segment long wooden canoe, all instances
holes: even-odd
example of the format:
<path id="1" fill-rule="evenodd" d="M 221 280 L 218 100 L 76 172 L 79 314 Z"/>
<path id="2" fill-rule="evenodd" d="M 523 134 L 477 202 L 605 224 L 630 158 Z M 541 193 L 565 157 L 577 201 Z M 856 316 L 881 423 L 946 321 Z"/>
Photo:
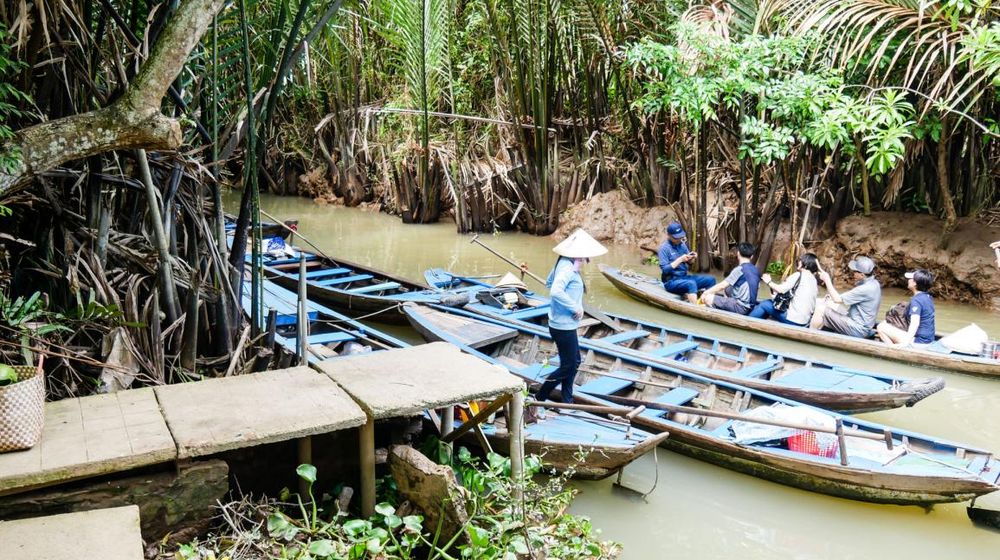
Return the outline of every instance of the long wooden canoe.
<path id="1" fill-rule="evenodd" d="M 432 289 L 376 269 L 340 259 L 335 260 L 297 248 L 290 248 L 286 254 L 275 256 L 264 254 L 262 266 L 265 277 L 290 290 L 297 290 L 299 275 L 299 254 L 306 256 L 306 280 L 309 299 L 336 309 L 352 316 L 363 316 L 373 321 L 395 324 L 406 324 L 405 317 L 398 311 L 398 305 L 404 302 L 437 303 L 455 296 L 452 292 Z"/>
<path id="2" fill-rule="evenodd" d="M 940 377 L 908 379 L 845 367 L 791 354 L 778 352 L 730 340 L 709 337 L 664 325 L 612 314 L 607 315 L 619 324 L 616 330 L 592 317 L 585 316 L 578 333 L 583 345 L 636 356 L 676 369 L 760 390 L 819 407 L 844 412 L 858 413 L 913 405 L 944 387 L 944 380 Z M 515 306 L 504 306 L 498 297 L 489 297 L 497 292 L 494 287 L 477 279 L 453 275 L 440 269 L 426 271 L 425 278 L 433 285 L 446 285 L 451 289 L 468 289 L 471 285 L 481 288 L 461 309 L 480 315 L 510 322 L 546 327 L 548 320 L 548 298 L 525 290 L 517 291 L 525 303 Z"/>
<path id="3" fill-rule="evenodd" d="M 545 419 L 525 426 L 525 452 L 542 456 L 544 464 L 560 472 L 572 471 L 574 479 L 601 479 L 615 473 L 632 461 L 658 446 L 667 436 L 666 432 L 653 434 L 623 423 L 610 421 L 586 412 L 570 411 L 563 414 L 549 414 Z M 307 340 L 310 363 L 343 356 L 409 346 L 406 342 L 313 302 L 307 302 L 309 330 Z M 264 305 L 278 312 L 275 342 L 294 355 L 297 350 L 297 295 L 265 279 L 263 283 Z M 482 424 L 482 430 L 494 450 L 505 451 L 509 449 L 506 419 L 500 414 L 495 422 Z M 249 313 L 250 307 L 249 282 L 244 282 L 243 307 Z M 471 435 L 462 440 L 475 445 L 477 441 Z M 585 460 L 579 460 L 581 450 L 588 452 Z"/>
<path id="4" fill-rule="evenodd" d="M 298 224 L 298 220 L 285 220 L 282 224 L 266 221 L 261 221 L 261 232 L 264 239 L 276 237 L 287 240 L 291 234 L 293 230 L 297 229 Z M 228 235 L 232 235 L 236 228 L 237 216 L 229 214 L 224 214 L 225 229 Z"/>
<path id="5" fill-rule="evenodd" d="M 626 272 L 604 265 L 599 265 L 601 272 L 618 289 L 637 300 L 669 311 L 730 326 L 865 355 L 888 359 L 916 366 L 935 367 L 964 373 L 991 376 L 1000 376 L 1000 360 L 949 352 L 943 347 L 938 351 L 909 347 L 897 347 L 887 345 L 878 340 L 857 338 L 830 332 L 783 324 L 772 320 L 758 319 L 692 304 L 673 294 L 666 292 L 656 278 L 633 272 Z"/>
<path id="6" fill-rule="evenodd" d="M 823 410 L 760 391 L 683 372 L 668 371 L 654 362 L 588 347 L 577 377 L 575 402 L 601 405 L 616 403 L 649 407 L 632 421 L 650 429 L 671 431 L 665 447 L 730 469 L 807 490 L 863 501 L 893 504 L 927 504 L 962 501 L 999 490 L 1000 463 L 991 452 Z M 407 305 L 403 308 L 413 326 L 428 340 L 447 340 L 467 351 L 501 365 L 533 383 L 541 380 L 556 367 L 557 352 L 547 333 L 542 328 L 508 324 L 484 318 L 463 317 L 426 306 Z M 769 439 L 746 439 L 746 427 L 760 424 L 698 414 L 705 411 L 725 417 L 785 413 L 789 410 L 822 418 L 825 424 L 840 422 L 849 429 L 842 433 L 843 445 L 837 445 L 833 457 L 819 455 L 819 450 L 792 444 L 793 438 L 821 437 L 808 430 Z M 669 407 L 684 407 L 667 413 Z"/>

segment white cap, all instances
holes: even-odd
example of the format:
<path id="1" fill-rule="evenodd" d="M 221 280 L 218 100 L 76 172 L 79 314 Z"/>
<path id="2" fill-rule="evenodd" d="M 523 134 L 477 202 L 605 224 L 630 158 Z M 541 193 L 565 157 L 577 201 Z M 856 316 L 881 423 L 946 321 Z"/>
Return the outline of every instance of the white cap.
<path id="1" fill-rule="evenodd" d="M 495 285 L 495 287 L 511 287 L 523 289 L 527 290 L 527 287 L 521 279 L 517 278 L 514 274 L 507 272 Z"/>
<path id="2" fill-rule="evenodd" d="M 607 249 L 590 235 L 582 229 L 577 229 L 564 240 L 555 246 L 553 250 L 555 253 L 568 258 L 590 258 L 602 255 L 607 253 Z"/>

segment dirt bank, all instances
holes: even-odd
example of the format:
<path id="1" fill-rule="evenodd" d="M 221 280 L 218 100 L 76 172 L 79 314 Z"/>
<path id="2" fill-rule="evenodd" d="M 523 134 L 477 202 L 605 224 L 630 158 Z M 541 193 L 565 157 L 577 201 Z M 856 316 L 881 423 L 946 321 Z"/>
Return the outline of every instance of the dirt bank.
<path id="1" fill-rule="evenodd" d="M 621 190 L 599 194 L 571 207 L 560 215 L 560 226 L 552 235 L 554 239 L 563 239 L 577 228 L 583 228 L 599 241 L 623 245 L 657 247 L 662 240 L 665 225 L 675 218 L 674 210 L 668 206 L 659 206 L 651 208 L 643 208 L 635 204 Z"/>
<path id="2" fill-rule="evenodd" d="M 945 249 L 938 249 L 942 222 L 932 216 L 878 211 L 869 217 L 851 216 L 843 219 L 838 223 L 835 235 L 815 249 L 824 263 L 832 263 L 842 286 L 846 281 L 846 264 L 855 254 L 867 254 L 877 262 L 879 277 L 884 285 L 905 288 L 904 271 L 919 267 L 929 269 L 936 277 L 932 294 L 940 298 L 965 302 L 1000 310 L 1000 272 L 996 267 L 992 250 L 988 246 L 990 242 L 1000 239 L 1000 227 L 991 227 L 970 219 L 961 221 Z"/>

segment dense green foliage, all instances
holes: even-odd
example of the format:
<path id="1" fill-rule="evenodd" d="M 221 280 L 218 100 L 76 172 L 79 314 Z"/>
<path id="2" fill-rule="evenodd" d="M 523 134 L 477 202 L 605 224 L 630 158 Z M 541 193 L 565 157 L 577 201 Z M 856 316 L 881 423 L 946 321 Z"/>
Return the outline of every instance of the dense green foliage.
<path id="1" fill-rule="evenodd" d="M 362 559 L 401 560 L 415 558 L 438 559 L 514 560 L 520 558 L 555 558 L 600 559 L 617 557 L 621 549 L 617 544 L 601 541 L 587 518 L 564 513 L 575 492 L 564 488 L 565 478 L 555 477 L 540 483 L 533 480 L 543 464 L 539 457 L 526 457 L 527 478 L 517 483 L 510 479 L 510 461 L 491 452 L 485 460 L 475 458 L 463 447 L 451 465 L 462 488 L 470 518 L 463 529 L 465 538 L 442 539 L 438 527 L 426 526 L 420 512 L 400 512 L 401 499 L 392 492 L 385 492 L 372 519 L 353 518 L 348 511 L 341 511 L 334 501 L 318 503 L 312 489 L 316 479 L 316 469 L 311 465 L 300 465 L 296 471 L 309 485 L 309 496 L 294 496 L 295 503 L 291 508 L 268 500 L 257 504 L 245 502 L 224 507 L 229 525 L 208 538 L 180 546 L 174 556 L 178 560 L 202 560 L 244 557 L 250 553 L 289 560 Z M 391 489 L 393 482 L 389 479 L 382 489 Z M 515 488 L 523 492 L 524 500 L 518 499 Z"/>

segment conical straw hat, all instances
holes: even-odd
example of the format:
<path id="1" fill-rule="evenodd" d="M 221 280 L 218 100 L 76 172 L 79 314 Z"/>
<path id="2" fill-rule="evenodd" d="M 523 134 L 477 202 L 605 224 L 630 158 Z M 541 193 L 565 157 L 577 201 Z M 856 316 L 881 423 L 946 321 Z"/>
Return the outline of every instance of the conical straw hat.
<path id="1" fill-rule="evenodd" d="M 582 229 L 577 229 L 563 241 L 554 247 L 553 251 L 562 256 L 569 258 L 590 258 L 602 255 L 607 253 L 607 249 L 590 235 Z"/>
<path id="2" fill-rule="evenodd" d="M 513 274 L 508 271 L 495 285 L 495 287 L 512 287 L 526 290 L 527 288 L 523 281 L 518 278 Z"/>

